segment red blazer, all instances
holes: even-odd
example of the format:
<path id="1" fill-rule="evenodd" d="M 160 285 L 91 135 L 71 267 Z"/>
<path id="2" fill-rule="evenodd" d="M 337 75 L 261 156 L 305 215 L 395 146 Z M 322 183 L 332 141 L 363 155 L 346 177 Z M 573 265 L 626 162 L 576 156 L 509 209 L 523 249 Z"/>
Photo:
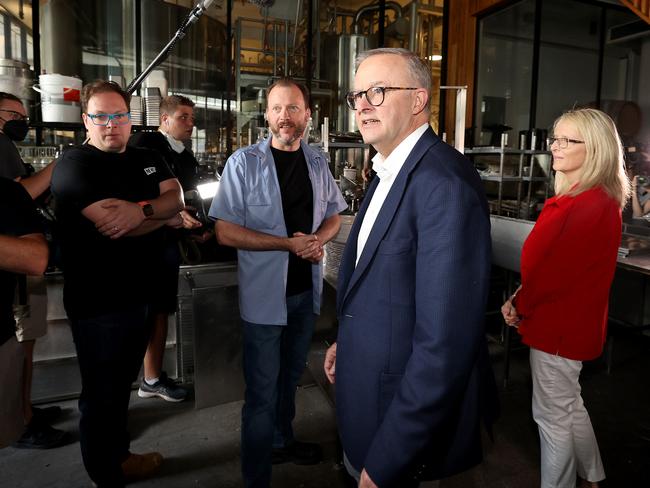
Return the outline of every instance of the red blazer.
<path id="1" fill-rule="evenodd" d="M 591 360 L 601 355 L 606 336 L 609 291 L 614 275 L 621 236 L 621 211 L 619 203 L 606 194 L 601 188 L 593 188 L 574 197 L 564 196 L 550 198 L 546 203 L 534 227 L 523 246 L 521 261 L 522 287 L 515 300 L 515 306 L 522 319 L 519 329 L 523 343 L 548 353 L 575 360 Z"/>

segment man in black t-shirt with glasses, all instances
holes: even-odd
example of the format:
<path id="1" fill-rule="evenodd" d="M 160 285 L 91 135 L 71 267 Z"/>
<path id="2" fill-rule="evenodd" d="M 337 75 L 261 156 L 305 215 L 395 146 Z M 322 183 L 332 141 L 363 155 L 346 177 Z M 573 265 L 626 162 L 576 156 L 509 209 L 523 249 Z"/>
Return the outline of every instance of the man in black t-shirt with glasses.
<path id="1" fill-rule="evenodd" d="M 42 275 L 45 270 L 48 260 L 48 247 L 42 232 L 39 218 L 31 198 L 21 185 L 9 179 L 0 177 L 0 448 L 5 447 L 18 439 L 24 430 L 22 382 L 23 368 L 23 350 L 15 337 L 15 323 L 13 313 L 13 302 L 16 285 L 16 274 Z"/>
<path id="2" fill-rule="evenodd" d="M 98 487 L 122 487 L 128 481 L 149 476 L 158 470 L 163 458 L 159 453 L 130 454 L 127 421 L 131 384 L 137 377 L 151 330 L 150 306 L 162 257 L 161 233 L 163 226 L 179 227 L 183 224 L 179 212 L 184 208 L 180 185 L 158 154 L 147 150 L 127 147 L 131 126 L 128 109 L 130 98 L 116 83 L 99 80 L 85 86 L 82 91 L 82 117 L 89 136 L 89 143 L 66 150 L 54 171 L 52 185 L 61 240 L 64 277 L 64 304 L 70 321 L 82 378 L 80 434 L 81 451 L 86 470 Z"/>

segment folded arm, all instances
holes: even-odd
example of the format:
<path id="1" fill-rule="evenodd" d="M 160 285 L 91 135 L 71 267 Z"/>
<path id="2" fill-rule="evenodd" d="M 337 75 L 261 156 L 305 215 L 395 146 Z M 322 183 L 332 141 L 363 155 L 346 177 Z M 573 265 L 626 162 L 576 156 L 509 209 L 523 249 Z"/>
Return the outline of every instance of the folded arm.
<path id="1" fill-rule="evenodd" d="M 114 198 L 104 199 L 93 203 L 82 210 L 82 214 L 94 223 L 98 231 L 108 237 L 115 239 L 125 236 L 137 236 L 149 233 L 165 225 L 177 226 L 182 220 L 179 214 L 184 207 L 181 188 L 177 179 L 172 178 L 159 183 L 160 196 L 149 201 L 155 211 L 151 217 L 145 217 L 142 208 L 138 203 Z"/>
<path id="2" fill-rule="evenodd" d="M 43 235 L 39 233 L 34 233 L 17 237 L 4 235 L 0 235 L 0 269 L 15 273 L 34 275 L 39 275 L 43 274 L 47 266 L 49 253 L 47 243 Z"/>

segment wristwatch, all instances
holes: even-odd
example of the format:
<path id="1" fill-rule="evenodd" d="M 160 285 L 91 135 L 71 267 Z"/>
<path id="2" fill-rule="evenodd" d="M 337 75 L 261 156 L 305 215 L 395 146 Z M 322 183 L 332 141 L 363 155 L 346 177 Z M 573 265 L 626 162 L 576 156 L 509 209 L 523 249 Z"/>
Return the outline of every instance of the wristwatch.
<path id="1" fill-rule="evenodd" d="M 154 213 L 154 209 L 150 202 L 146 201 L 141 201 L 137 204 L 141 206 L 144 215 L 146 216 L 144 217 L 151 217 Z"/>

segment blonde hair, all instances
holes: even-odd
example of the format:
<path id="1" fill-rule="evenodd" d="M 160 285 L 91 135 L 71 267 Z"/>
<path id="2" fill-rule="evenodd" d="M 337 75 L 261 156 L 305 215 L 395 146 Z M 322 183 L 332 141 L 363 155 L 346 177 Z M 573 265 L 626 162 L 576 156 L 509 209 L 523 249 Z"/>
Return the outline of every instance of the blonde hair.
<path id="1" fill-rule="evenodd" d="M 553 125 L 554 130 L 560 122 L 567 122 L 573 124 L 584 142 L 586 153 L 584 162 L 582 166 L 579 182 L 573 190 L 563 173 L 557 171 L 555 179 L 555 194 L 573 196 L 595 187 L 600 187 L 623 207 L 629 199 L 631 193 L 629 179 L 625 171 L 623 147 L 614 122 L 608 115 L 599 110 L 588 108 L 570 110 L 560 116 Z"/>

